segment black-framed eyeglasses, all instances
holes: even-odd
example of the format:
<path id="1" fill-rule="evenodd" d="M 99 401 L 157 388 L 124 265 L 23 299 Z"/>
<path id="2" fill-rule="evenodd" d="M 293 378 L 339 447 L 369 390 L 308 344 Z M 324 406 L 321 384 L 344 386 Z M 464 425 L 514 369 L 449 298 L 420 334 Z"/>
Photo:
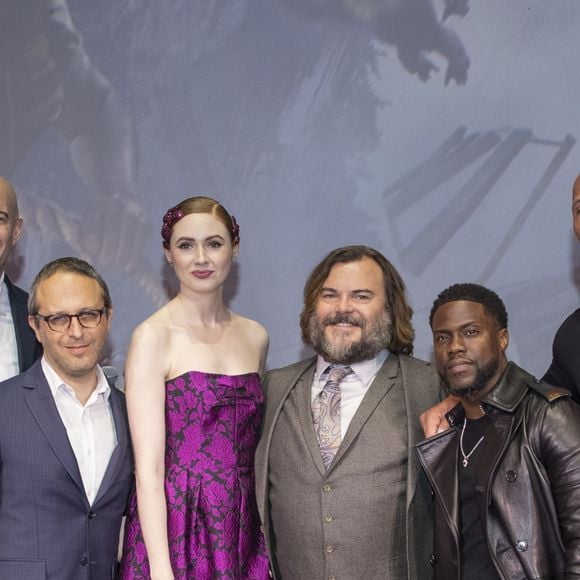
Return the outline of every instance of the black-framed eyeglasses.
<path id="1" fill-rule="evenodd" d="M 39 314 L 35 314 L 34 317 L 45 321 L 48 326 L 52 331 L 59 332 L 63 332 L 69 329 L 73 318 L 76 318 L 81 326 L 85 328 L 94 328 L 100 325 L 103 314 L 107 311 L 107 307 L 104 307 L 99 310 L 95 309 L 89 310 L 85 310 L 76 314 L 55 314 L 46 316 Z"/>

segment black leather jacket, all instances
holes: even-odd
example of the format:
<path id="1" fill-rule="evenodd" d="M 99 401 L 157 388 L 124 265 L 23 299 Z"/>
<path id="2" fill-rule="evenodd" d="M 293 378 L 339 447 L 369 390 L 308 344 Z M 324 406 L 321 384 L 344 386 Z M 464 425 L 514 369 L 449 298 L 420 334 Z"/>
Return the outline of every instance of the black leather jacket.
<path id="1" fill-rule="evenodd" d="M 580 578 L 580 407 L 571 400 L 569 392 L 539 381 L 514 364 L 510 363 L 498 383 L 485 400 L 486 412 L 494 421 L 485 434 L 486 444 L 477 457 L 476 486 L 477 503 L 486 532 L 489 552 L 500 576 L 506 580 L 527 579 L 565 579 Z M 464 415 L 462 405 L 457 405 L 448 416 L 452 428 L 415 446 L 419 459 L 433 489 L 435 500 L 435 528 L 434 553 L 431 558 L 435 580 L 451 580 L 460 578 L 458 474 L 458 442 Z"/>

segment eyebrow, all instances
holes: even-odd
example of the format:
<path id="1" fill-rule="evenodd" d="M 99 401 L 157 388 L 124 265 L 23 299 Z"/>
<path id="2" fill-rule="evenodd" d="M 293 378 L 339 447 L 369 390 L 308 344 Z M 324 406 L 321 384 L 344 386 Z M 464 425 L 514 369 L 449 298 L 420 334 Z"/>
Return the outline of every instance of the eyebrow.
<path id="1" fill-rule="evenodd" d="M 196 241 L 196 238 L 187 236 L 181 236 L 181 237 L 177 239 L 176 243 L 178 243 L 182 241 Z M 218 239 L 224 241 L 226 241 L 224 237 L 218 234 L 216 234 L 203 239 L 206 241 L 214 239 Z"/>
<path id="2" fill-rule="evenodd" d="M 363 289 L 365 288 L 361 289 L 357 289 L 351 290 L 348 292 L 354 294 L 363 293 L 367 293 L 375 295 L 375 292 L 369 289 Z M 320 291 L 330 291 L 337 292 L 336 288 L 325 286 L 323 287 L 322 287 Z"/>
<path id="3" fill-rule="evenodd" d="M 481 323 L 476 321 L 470 321 L 459 326 L 459 331 L 463 330 L 468 327 L 473 325 L 477 326 L 481 326 Z M 451 333 L 452 331 L 453 330 L 446 328 L 438 329 L 433 327 L 432 332 L 435 333 Z"/>

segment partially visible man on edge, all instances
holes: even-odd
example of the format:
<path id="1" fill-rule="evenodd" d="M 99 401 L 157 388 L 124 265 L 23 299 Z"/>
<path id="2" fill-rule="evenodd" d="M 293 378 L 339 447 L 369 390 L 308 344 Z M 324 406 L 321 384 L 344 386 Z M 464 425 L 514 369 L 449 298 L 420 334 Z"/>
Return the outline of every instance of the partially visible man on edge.
<path id="1" fill-rule="evenodd" d="M 27 293 L 11 283 L 4 270 L 13 247 L 20 238 L 22 231 L 22 219 L 19 214 L 17 199 L 15 191 L 11 184 L 4 178 L 0 176 L 0 382 L 28 369 L 42 354 L 42 349 L 28 324 Z"/>
<path id="2" fill-rule="evenodd" d="M 267 401 L 262 437 L 256 455 L 257 498 L 275 577 L 285 580 L 324 580 L 426 579 L 431 577 L 429 561 L 432 527 L 430 494 L 413 454 L 413 446 L 422 438 L 418 416 L 439 399 L 439 380 L 431 365 L 411 357 L 414 335 L 411 321 L 412 311 L 406 299 L 404 284 L 397 272 L 381 253 L 365 246 L 349 246 L 332 251 L 310 274 L 304 290 L 304 307 L 300 320 L 303 340 L 317 352 L 317 356 L 266 374 L 264 384 Z"/>
<path id="3" fill-rule="evenodd" d="M 563 387 L 570 390 L 575 401 L 580 403 L 580 309 L 576 309 L 562 324 L 556 333 L 553 343 L 553 359 L 549 368 L 543 378 L 546 382 Z M 576 238 L 580 241 L 580 174 L 575 179 L 573 186 L 572 212 L 573 220 L 573 227 Z"/>
<path id="4" fill-rule="evenodd" d="M 98 580 L 115 577 L 119 530 L 132 484 L 132 457 L 123 393 L 109 386 L 98 363 L 109 331 L 112 312 L 111 298 L 105 282 L 89 264 L 76 258 L 62 258 L 46 265 L 33 281 L 29 303 L 29 323 L 44 348 L 44 356 L 27 371 L 2 383 L 0 387 L 0 579 L 5 580 Z"/>
<path id="5" fill-rule="evenodd" d="M 509 340 L 505 305 L 494 292 L 476 284 L 456 284 L 443 291 L 434 302 L 430 316 L 437 370 L 446 386 L 461 402 L 447 416 L 452 428 L 417 445 L 418 456 L 435 494 L 434 557 L 434 580 L 473 579 L 500 580 L 580 578 L 580 407 L 573 402 L 569 392 L 538 380 L 507 359 L 505 353 Z"/>

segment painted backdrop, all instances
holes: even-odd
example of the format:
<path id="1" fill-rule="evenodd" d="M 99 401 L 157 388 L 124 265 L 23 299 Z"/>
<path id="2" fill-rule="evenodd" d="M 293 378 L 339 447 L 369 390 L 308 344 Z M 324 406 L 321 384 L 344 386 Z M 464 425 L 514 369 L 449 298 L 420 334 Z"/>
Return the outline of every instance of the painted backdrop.
<path id="1" fill-rule="evenodd" d="M 138 0 L 3 0 L 0 8 L 0 173 L 12 180 L 19 191 L 26 233 L 8 270 L 23 288 L 49 259 L 72 254 L 91 260 L 110 284 L 116 309 L 109 361 L 121 368 L 132 328 L 167 300 L 176 288 L 162 258 L 159 230 L 164 210 L 188 195 L 206 194 L 220 199 L 241 223 L 241 254 L 227 291 L 231 308 L 262 322 L 271 331 L 270 367 L 286 364 L 305 355 L 297 329 L 303 283 L 310 269 L 331 249 L 344 244 L 364 243 L 382 250 L 402 272 L 415 308 L 416 354 L 427 359 L 431 352 L 426 316 L 436 294 L 451 282 L 476 281 L 489 285 L 505 299 L 510 313 L 511 357 L 539 375 L 549 366 L 552 338 L 560 322 L 579 303 L 575 275 L 578 258 L 570 227 L 570 188 L 580 166 L 578 159 L 579 114 L 578 35 L 580 16 L 576 0 L 561 0 L 556 7 L 542 0 L 469 2 L 465 0 Z"/>

